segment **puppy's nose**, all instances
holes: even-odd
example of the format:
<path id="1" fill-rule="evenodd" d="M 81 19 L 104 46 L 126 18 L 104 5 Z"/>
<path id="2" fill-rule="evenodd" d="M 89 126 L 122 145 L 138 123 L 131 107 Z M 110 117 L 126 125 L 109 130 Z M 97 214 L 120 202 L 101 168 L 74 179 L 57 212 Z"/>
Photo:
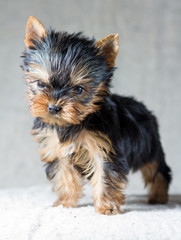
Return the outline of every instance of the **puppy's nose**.
<path id="1" fill-rule="evenodd" d="M 57 114 L 61 109 L 61 108 L 52 104 L 49 104 L 48 107 L 48 111 L 52 114 Z"/>

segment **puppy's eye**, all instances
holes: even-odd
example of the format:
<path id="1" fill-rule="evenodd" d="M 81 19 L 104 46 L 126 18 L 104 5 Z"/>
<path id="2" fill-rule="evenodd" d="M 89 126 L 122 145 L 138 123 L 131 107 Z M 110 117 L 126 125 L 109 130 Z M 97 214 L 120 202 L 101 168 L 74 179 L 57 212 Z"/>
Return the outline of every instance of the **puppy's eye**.
<path id="1" fill-rule="evenodd" d="M 42 81 L 38 80 L 37 83 L 38 88 L 42 89 L 46 89 L 47 87 Z"/>
<path id="2" fill-rule="evenodd" d="M 82 93 L 84 90 L 84 88 L 80 86 L 77 86 L 76 89 L 76 91 L 78 95 L 82 94 Z"/>

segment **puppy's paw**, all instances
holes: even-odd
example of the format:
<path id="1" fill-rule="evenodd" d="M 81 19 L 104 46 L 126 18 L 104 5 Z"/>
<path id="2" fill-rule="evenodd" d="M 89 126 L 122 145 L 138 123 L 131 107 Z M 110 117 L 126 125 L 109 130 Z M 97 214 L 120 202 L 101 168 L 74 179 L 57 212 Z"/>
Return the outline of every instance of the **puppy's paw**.
<path id="1" fill-rule="evenodd" d="M 100 214 L 108 215 L 112 215 L 121 214 L 121 212 L 119 208 L 118 207 L 116 208 L 104 206 L 103 208 L 103 206 L 101 207 L 95 208 L 96 212 Z"/>
<path id="2" fill-rule="evenodd" d="M 53 207 L 58 207 L 56 206 L 62 205 L 64 207 L 68 208 L 72 208 L 76 207 L 77 203 L 74 201 L 71 200 L 73 199 L 69 200 L 64 200 L 58 199 L 58 200 L 54 202 Z"/>
<path id="3" fill-rule="evenodd" d="M 165 195 L 160 195 L 150 196 L 148 200 L 148 203 L 151 204 L 166 204 L 168 201 L 168 194 L 163 194 Z"/>

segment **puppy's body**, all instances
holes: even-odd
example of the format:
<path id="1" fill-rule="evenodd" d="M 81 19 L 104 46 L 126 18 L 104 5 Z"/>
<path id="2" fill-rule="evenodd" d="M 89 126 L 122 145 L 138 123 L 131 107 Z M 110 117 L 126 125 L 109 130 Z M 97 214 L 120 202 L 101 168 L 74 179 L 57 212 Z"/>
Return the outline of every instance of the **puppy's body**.
<path id="1" fill-rule="evenodd" d="M 27 25 L 25 42 L 27 47 L 24 57 L 23 67 L 28 84 L 31 109 L 32 114 L 36 117 L 32 133 L 36 141 L 40 143 L 39 150 L 43 161 L 47 162 L 46 170 L 47 176 L 52 183 L 54 191 L 60 196 L 54 206 L 61 204 L 67 207 L 76 206 L 78 198 L 82 196 L 83 179 L 88 177 L 93 187 L 94 204 L 97 212 L 105 214 L 111 214 L 119 212 L 120 206 L 124 201 L 123 191 L 126 186 L 128 169 L 141 170 L 146 184 L 150 185 L 149 203 L 166 203 L 168 199 L 168 187 L 171 179 L 170 168 L 166 165 L 162 148 L 160 141 L 156 119 L 144 106 L 133 99 L 114 95 L 109 92 L 109 87 L 114 68 L 114 63 L 118 49 L 118 35 L 111 35 L 100 41 L 89 40 L 79 35 L 69 35 L 64 33 L 46 32 L 41 24 L 34 18 L 30 18 Z"/>

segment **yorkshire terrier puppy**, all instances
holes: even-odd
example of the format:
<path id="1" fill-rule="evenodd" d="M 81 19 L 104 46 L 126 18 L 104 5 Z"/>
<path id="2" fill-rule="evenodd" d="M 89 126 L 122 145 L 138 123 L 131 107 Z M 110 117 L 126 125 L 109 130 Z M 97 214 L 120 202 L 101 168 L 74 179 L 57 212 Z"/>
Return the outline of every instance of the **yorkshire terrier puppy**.
<path id="1" fill-rule="evenodd" d="M 83 196 L 82 190 L 85 178 L 89 179 L 93 189 L 94 207 L 97 212 L 103 214 L 115 214 L 120 212 L 120 205 L 124 203 L 124 190 L 126 186 L 129 169 L 134 171 L 141 170 L 145 184 L 149 186 L 149 203 L 166 203 L 168 199 L 168 189 L 171 178 L 171 171 L 166 163 L 158 131 L 158 125 L 155 117 L 145 107 L 142 103 L 136 101 L 132 98 L 120 96 L 110 93 L 110 84 L 115 68 L 115 61 L 119 47 L 119 39 L 118 34 L 110 35 L 98 41 L 84 37 L 81 33 L 71 34 L 50 30 L 46 31 L 40 22 L 35 17 L 30 17 L 26 26 L 25 49 L 22 66 L 28 87 L 28 97 L 30 101 L 30 111 L 35 118 L 32 133 L 39 144 L 39 150 L 42 161 L 46 162 L 46 173 L 53 186 L 53 190 L 58 193 L 58 199 L 53 206 L 62 205 L 66 207 L 75 207 L 79 198 Z"/>

